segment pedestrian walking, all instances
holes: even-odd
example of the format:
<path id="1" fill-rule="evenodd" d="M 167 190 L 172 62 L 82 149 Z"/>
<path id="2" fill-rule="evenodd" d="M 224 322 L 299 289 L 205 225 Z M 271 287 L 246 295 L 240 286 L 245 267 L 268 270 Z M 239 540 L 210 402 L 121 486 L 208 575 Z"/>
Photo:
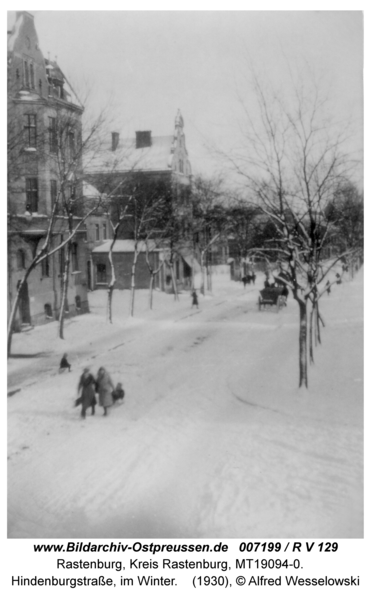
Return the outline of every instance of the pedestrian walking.
<path id="1" fill-rule="evenodd" d="M 192 300 L 192 309 L 194 306 L 199 309 L 198 298 L 196 290 L 193 290 L 191 294 Z"/>
<path id="2" fill-rule="evenodd" d="M 96 390 L 99 395 L 99 405 L 103 407 L 104 411 L 104 416 L 107 416 L 108 412 L 108 407 L 112 406 L 113 402 L 112 394 L 114 387 L 112 380 L 109 374 L 105 368 L 101 367 L 98 372 L 97 376 L 96 385 Z"/>
<path id="3" fill-rule="evenodd" d="M 326 283 L 326 289 L 328 296 L 331 292 L 331 284 L 329 280 Z"/>
<path id="4" fill-rule="evenodd" d="M 66 353 L 65 353 L 62 358 L 60 363 L 59 372 L 61 373 L 68 369 L 69 373 L 71 370 L 71 366 L 69 362 L 68 361 L 68 357 Z"/>
<path id="5" fill-rule="evenodd" d="M 81 376 L 78 387 L 78 393 L 80 396 L 76 402 L 77 407 L 80 403 L 82 406 L 81 413 L 81 417 L 84 418 L 86 417 L 86 411 L 90 406 L 92 410 L 91 414 L 94 415 L 95 413 L 96 398 L 95 395 L 95 388 L 96 384 L 95 379 L 88 367 L 85 367 Z"/>

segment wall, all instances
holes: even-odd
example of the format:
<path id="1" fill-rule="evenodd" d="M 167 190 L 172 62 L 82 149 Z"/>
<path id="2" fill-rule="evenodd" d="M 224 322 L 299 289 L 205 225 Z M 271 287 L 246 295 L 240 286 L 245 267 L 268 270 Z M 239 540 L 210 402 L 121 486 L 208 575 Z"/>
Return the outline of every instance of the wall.
<path id="1" fill-rule="evenodd" d="M 124 253 L 114 253 L 113 257 L 115 269 L 116 282 L 115 287 L 118 289 L 130 289 L 131 285 L 131 272 L 134 254 L 130 252 Z M 108 254 L 103 254 L 93 253 L 94 273 L 94 289 L 98 289 L 107 287 L 111 279 L 111 269 L 108 257 Z M 137 259 L 135 277 L 135 285 L 137 289 L 149 289 L 150 276 L 144 253 L 140 253 Z M 106 264 L 106 284 L 101 284 L 97 283 L 97 264 Z M 159 263 L 158 253 L 150 254 L 150 260 L 154 261 L 155 269 Z M 154 287 L 159 287 L 160 283 L 160 279 L 157 275 L 155 279 Z"/>

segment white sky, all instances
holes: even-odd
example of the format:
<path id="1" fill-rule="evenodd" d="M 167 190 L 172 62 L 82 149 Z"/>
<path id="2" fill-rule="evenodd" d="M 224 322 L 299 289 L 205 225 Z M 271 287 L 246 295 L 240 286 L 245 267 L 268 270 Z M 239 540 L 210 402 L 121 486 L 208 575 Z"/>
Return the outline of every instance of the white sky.
<path id="1" fill-rule="evenodd" d="M 316 74 L 321 76 L 331 99 L 334 114 L 338 119 L 351 118 L 354 122 L 352 148 L 362 151 L 362 113 L 363 25 L 361 11 L 264 12 L 242 11 L 153 11 L 67 11 L 33 11 L 41 49 L 46 57 L 57 58 L 60 66 L 77 91 L 84 97 L 87 87 L 92 89 L 90 100 L 96 110 L 109 104 L 113 130 L 119 130 L 126 136 L 133 136 L 136 129 L 151 129 L 154 136 L 171 134 L 177 109 L 181 109 L 185 122 L 186 142 L 193 170 L 209 173 L 218 166 L 212 162 L 205 144 L 214 143 L 226 151 L 234 144 L 239 107 L 237 89 L 246 70 L 246 56 L 252 61 L 259 72 L 273 82 L 285 85 L 288 80 L 288 63 L 292 67 L 305 61 Z M 8 12 L 8 29 L 14 24 L 15 12 Z"/>

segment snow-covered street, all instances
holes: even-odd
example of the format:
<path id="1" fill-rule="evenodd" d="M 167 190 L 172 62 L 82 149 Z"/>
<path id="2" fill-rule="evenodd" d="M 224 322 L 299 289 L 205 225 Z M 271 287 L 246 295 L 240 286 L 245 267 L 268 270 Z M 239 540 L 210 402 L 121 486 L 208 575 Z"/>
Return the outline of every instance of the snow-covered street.
<path id="1" fill-rule="evenodd" d="M 9 362 L 9 390 L 21 390 L 8 398 L 8 490 L 9 536 L 17 538 L 138 538 L 142 537 L 191 538 L 268 538 L 363 537 L 363 283 L 361 271 L 354 280 L 335 287 L 321 302 L 325 324 L 322 346 L 315 348 L 316 365 L 309 370 L 309 390 L 298 390 L 298 308 L 292 297 L 279 313 L 268 309 L 259 313 L 256 302 L 262 279 L 245 289 L 223 273 L 215 274 L 213 296 L 200 299 L 200 310 L 191 309 L 190 294 L 181 294 L 178 303 L 171 296 L 156 292 L 153 312 L 146 308 L 147 292 L 138 291 L 136 316 L 129 319 L 129 292 L 114 292 L 114 325 L 106 321 L 106 291 L 90 293 L 91 314 L 66 322 L 65 342 L 57 339 L 56 322 L 13 337 L 13 355 Z M 102 418 L 102 407 L 82 421 L 74 405 L 80 373 L 87 364 L 95 372 L 104 365 L 115 381 L 122 381 L 126 392 L 125 403 L 111 408 L 108 418 Z M 64 351 L 74 365 L 71 373 L 58 374 L 58 363 Z"/>

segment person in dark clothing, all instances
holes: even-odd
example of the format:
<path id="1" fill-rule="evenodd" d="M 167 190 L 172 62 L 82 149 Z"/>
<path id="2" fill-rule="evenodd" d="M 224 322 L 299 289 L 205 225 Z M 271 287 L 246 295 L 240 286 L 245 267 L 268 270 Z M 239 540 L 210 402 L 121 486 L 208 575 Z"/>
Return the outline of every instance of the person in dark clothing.
<path id="1" fill-rule="evenodd" d="M 113 403 L 117 402 L 119 400 L 123 400 L 125 395 L 125 393 L 121 383 L 117 383 L 116 388 L 113 390 L 112 395 Z"/>
<path id="2" fill-rule="evenodd" d="M 326 289 L 328 296 L 331 292 L 331 285 L 329 279 L 326 283 Z"/>
<path id="3" fill-rule="evenodd" d="M 89 368 L 85 368 L 81 376 L 78 387 L 78 395 L 81 391 L 81 396 L 76 402 L 76 406 L 80 404 L 82 405 L 81 413 L 81 417 L 84 418 L 86 417 L 86 411 L 90 406 L 92 410 L 92 415 L 96 414 L 95 413 L 95 404 L 96 406 L 95 388 L 96 384 L 95 379 L 90 372 Z"/>
<path id="4" fill-rule="evenodd" d="M 197 309 L 198 307 L 199 309 L 198 298 L 196 290 L 193 290 L 191 294 L 192 298 L 192 309 L 194 305 Z"/>
<path id="5" fill-rule="evenodd" d="M 280 295 L 284 297 L 284 305 L 287 306 L 287 299 L 289 294 L 289 290 L 287 286 L 285 285 L 283 285 L 283 289 Z"/>
<path id="6" fill-rule="evenodd" d="M 62 358 L 60 363 L 59 372 L 61 373 L 68 369 L 69 373 L 71 370 L 71 366 L 68 361 L 67 356 L 67 354 L 65 353 Z"/>

